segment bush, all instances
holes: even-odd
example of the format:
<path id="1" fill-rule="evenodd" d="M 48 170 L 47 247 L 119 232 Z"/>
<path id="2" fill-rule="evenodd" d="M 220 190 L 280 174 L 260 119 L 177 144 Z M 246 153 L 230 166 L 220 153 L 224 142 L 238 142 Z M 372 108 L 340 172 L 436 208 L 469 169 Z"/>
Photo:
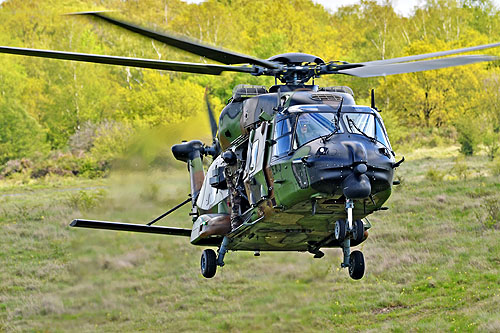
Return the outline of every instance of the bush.
<path id="1" fill-rule="evenodd" d="M 454 175 L 460 179 L 465 180 L 466 180 L 469 175 L 469 169 L 465 160 L 463 157 L 456 157 L 454 165 L 451 171 L 452 171 Z"/>
<path id="2" fill-rule="evenodd" d="M 500 159 L 494 160 L 490 167 L 491 172 L 493 176 L 500 176 Z"/>
<path id="3" fill-rule="evenodd" d="M 6 163 L 4 164 L 0 170 L 0 178 L 3 178 L 8 177 L 15 173 L 27 173 L 30 168 L 31 168 L 33 164 L 30 159 L 22 158 L 24 159 L 14 160 L 10 160 Z"/>
<path id="4" fill-rule="evenodd" d="M 464 117 L 457 121 L 455 125 L 458 133 L 458 141 L 461 147 L 460 152 L 466 156 L 472 156 L 477 150 L 478 145 L 480 141 L 481 134 L 479 125 L 469 117 Z"/>
<path id="5" fill-rule="evenodd" d="M 487 229 L 498 228 L 500 224 L 500 200 L 497 198 L 486 198 L 481 206 L 482 209 L 480 213 L 476 211 L 476 217 L 480 222 L 483 226 L 483 227 Z"/>
<path id="6" fill-rule="evenodd" d="M 89 150 L 92 157 L 98 160 L 109 163 L 113 159 L 124 152 L 129 145 L 132 136 L 134 132 L 132 126 L 126 123 L 104 120 L 106 121 L 101 122 L 97 128 L 95 134 L 95 139 L 92 148 Z"/>
<path id="7" fill-rule="evenodd" d="M 124 152 L 125 148 L 128 146 L 129 140 L 133 133 L 133 129 L 129 124 L 106 119 L 97 124 L 89 121 L 85 122 L 70 138 L 69 142 L 69 146 L 73 154 L 82 156 L 81 155 L 89 153 L 95 159 L 108 162 L 112 159 Z"/>
<path id="8" fill-rule="evenodd" d="M 31 172 L 31 178 L 41 178 L 48 175 L 71 176 L 80 176 L 90 178 L 95 178 L 105 176 L 109 169 L 109 163 L 105 161 L 98 161 L 89 157 L 77 157 L 69 153 L 66 154 L 58 152 L 53 154 L 48 158 L 35 165 Z"/>
<path id="9" fill-rule="evenodd" d="M 430 180 L 435 182 L 442 181 L 444 177 L 445 173 L 441 171 L 432 167 L 428 169 L 426 173 L 426 178 Z"/>
<path id="10" fill-rule="evenodd" d="M 485 145 L 486 149 L 487 155 L 490 161 L 494 160 L 497 153 L 500 148 L 500 136 L 498 132 L 494 130 L 487 130 L 483 135 L 483 144 Z"/>
<path id="11" fill-rule="evenodd" d="M 78 192 L 71 194 L 68 199 L 69 206 L 75 209 L 78 209 L 82 211 L 89 210 L 93 208 L 98 207 L 103 201 L 107 193 L 103 190 L 91 191 L 86 191 L 82 190 Z"/>

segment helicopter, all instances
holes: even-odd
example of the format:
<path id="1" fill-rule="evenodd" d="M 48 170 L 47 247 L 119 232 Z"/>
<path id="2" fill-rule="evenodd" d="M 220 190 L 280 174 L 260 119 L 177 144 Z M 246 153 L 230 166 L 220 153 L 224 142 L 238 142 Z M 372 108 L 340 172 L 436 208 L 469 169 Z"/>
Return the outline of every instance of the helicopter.
<path id="1" fill-rule="evenodd" d="M 404 162 L 404 157 L 397 161 L 372 90 L 370 106 L 356 105 L 353 90 L 346 86 L 320 87 L 314 84 L 314 79 L 326 75 L 340 74 L 361 77 L 373 77 L 424 71 L 488 61 L 499 60 L 493 55 L 453 55 L 500 46 L 496 43 L 417 55 L 364 62 L 326 61 L 314 55 L 302 53 L 284 53 L 263 60 L 168 33 L 154 31 L 112 17 L 102 10 L 69 14 L 88 16 L 222 64 L 202 64 L 0 46 L 1 53 L 211 75 L 219 75 L 225 71 L 275 77 L 275 86 L 238 85 L 220 115 L 218 125 L 207 98 L 207 105 L 213 140 L 211 146 L 196 140 L 172 145 L 172 153 L 176 159 L 187 164 L 190 177 L 190 193 L 184 201 L 146 224 L 74 219 L 69 226 L 161 234 L 188 237 L 193 245 L 209 247 L 202 252 L 200 266 L 204 278 L 213 278 L 218 267 L 224 266 L 224 258 L 228 251 L 253 251 L 257 257 L 261 251 L 290 251 L 309 252 L 316 258 L 323 258 L 323 248 L 341 248 L 343 255 L 341 268 L 347 268 L 351 278 L 357 280 L 365 275 L 365 263 L 362 251 L 350 249 L 366 241 L 371 225 L 367 216 L 377 211 L 388 209 L 384 205 L 398 181 L 394 180 L 394 170 Z M 152 225 L 189 202 L 192 229 Z M 213 159 L 206 172 L 203 160 L 209 156 Z"/>

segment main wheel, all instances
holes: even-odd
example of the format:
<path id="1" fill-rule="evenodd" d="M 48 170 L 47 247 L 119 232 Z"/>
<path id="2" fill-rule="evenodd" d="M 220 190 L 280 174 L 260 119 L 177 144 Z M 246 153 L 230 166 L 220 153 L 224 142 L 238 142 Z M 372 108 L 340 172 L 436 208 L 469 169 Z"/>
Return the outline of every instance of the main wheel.
<path id="1" fill-rule="evenodd" d="M 365 266 L 363 253 L 359 251 L 354 251 L 350 254 L 349 263 L 349 274 L 352 279 L 358 280 L 362 278 L 364 274 Z"/>
<path id="2" fill-rule="evenodd" d="M 362 221 L 360 220 L 356 220 L 354 224 L 352 232 L 353 240 L 358 244 L 362 242 L 364 235 L 364 226 Z"/>
<path id="3" fill-rule="evenodd" d="M 346 236 L 346 221 L 342 219 L 335 221 L 335 239 L 340 242 L 343 242 Z"/>
<path id="4" fill-rule="evenodd" d="M 201 259 L 201 271 L 202 275 L 206 278 L 212 278 L 216 273 L 217 263 L 217 259 L 215 251 L 211 249 L 205 249 L 202 254 Z"/>

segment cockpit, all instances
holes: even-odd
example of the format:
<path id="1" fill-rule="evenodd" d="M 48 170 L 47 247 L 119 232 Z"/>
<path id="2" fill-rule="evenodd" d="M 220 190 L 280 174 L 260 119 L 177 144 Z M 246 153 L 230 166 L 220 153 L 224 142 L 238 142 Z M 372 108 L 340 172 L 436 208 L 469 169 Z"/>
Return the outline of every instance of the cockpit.
<path id="1" fill-rule="evenodd" d="M 340 114 L 340 120 L 337 110 L 328 105 L 297 105 L 289 108 L 287 112 L 276 115 L 273 138 L 275 143 L 273 147 L 273 157 L 281 157 L 289 155 L 291 152 L 312 141 L 322 137 L 326 139 L 336 134 L 349 133 L 361 135 L 380 143 L 390 150 L 391 148 L 384 125 L 381 119 L 375 111 L 369 107 L 363 106 L 353 106 L 345 107 Z"/>

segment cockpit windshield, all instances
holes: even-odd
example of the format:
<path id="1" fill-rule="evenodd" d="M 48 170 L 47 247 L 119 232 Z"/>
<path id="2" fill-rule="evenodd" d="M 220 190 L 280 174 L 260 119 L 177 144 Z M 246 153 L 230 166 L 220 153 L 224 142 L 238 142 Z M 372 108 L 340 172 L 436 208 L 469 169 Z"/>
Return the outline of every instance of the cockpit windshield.
<path id="1" fill-rule="evenodd" d="M 363 135 L 370 138 L 378 141 L 390 149 L 390 145 L 384 127 L 378 118 L 374 114 L 370 113 L 344 113 L 343 118 L 344 122 L 349 132 Z"/>
<path id="2" fill-rule="evenodd" d="M 316 112 L 312 113 L 303 113 L 298 116 L 297 120 L 296 131 L 295 130 L 298 147 L 317 138 L 335 133 L 342 133 L 342 131 L 336 113 L 331 112 Z"/>

